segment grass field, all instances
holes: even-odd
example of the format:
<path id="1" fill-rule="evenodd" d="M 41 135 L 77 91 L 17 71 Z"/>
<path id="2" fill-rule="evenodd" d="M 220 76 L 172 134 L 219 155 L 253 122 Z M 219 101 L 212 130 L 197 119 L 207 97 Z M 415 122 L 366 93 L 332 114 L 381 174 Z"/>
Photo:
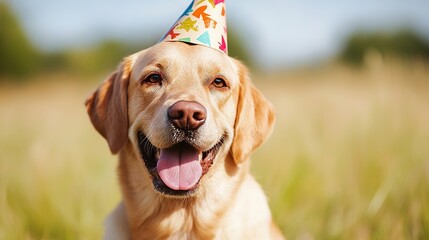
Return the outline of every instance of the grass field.
<path id="1" fill-rule="evenodd" d="M 267 192 L 275 220 L 289 239 L 429 239 L 429 69 L 427 65 L 409 65 L 388 64 L 358 70 L 336 67 L 288 72 L 283 74 L 257 74 L 254 78 L 258 86 L 275 105 L 278 117 L 275 130 L 269 141 L 253 155 L 252 171 Z M 100 239 L 103 219 L 119 200 L 120 196 L 115 172 L 116 158 L 110 155 L 107 145 L 91 126 L 83 105 L 84 99 L 98 83 L 74 82 L 67 78 L 53 76 L 48 80 L 17 86 L 0 85 L 0 239 Z"/>

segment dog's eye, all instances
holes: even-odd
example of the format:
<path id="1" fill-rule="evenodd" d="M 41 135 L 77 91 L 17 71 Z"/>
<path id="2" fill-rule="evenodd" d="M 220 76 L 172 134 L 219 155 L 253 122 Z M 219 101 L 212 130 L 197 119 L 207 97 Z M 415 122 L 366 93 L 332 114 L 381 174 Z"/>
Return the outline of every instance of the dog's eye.
<path id="1" fill-rule="evenodd" d="M 224 79 L 220 78 L 216 78 L 212 83 L 213 86 L 217 88 L 226 88 L 227 86 L 227 85 Z"/>
<path id="2" fill-rule="evenodd" d="M 157 74 L 153 74 L 149 75 L 149 76 L 145 78 L 143 82 L 145 83 L 152 84 L 160 84 L 162 83 L 162 79 L 161 75 Z"/>

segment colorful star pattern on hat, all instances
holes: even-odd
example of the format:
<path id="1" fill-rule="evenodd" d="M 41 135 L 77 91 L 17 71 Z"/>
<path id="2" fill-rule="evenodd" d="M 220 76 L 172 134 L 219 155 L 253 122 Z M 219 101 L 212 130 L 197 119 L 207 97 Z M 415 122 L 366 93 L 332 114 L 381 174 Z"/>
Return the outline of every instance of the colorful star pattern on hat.
<path id="1" fill-rule="evenodd" d="M 162 41 L 178 41 L 185 42 L 207 46 L 223 52 L 227 54 L 227 33 L 225 7 L 225 0 L 193 0 L 193 1 L 173 26 L 161 40 Z"/>
<path id="2" fill-rule="evenodd" d="M 177 30 L 183 29 L 187 31 L 188 33 L 192 28 L 192 30 L 197 31 L 198 31 L 198 29 L 195 25 L 197 22 L 197 20 L 193 21 L 189 17 L 184 20 L 186 21 L 181 22 L 179 27 L 177 27 Z"/>

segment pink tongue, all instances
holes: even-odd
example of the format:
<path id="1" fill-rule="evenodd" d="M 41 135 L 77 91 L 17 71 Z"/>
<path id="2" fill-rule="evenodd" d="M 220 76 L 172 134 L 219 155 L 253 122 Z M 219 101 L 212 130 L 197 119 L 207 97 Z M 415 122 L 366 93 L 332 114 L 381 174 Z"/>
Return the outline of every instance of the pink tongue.
<path id="1" fill-rule="evenodd" d="M 198 182 L 202 175 L 202 169 L 201 165 L 199 161 L 199 152 L 191 146 L 185 144 L 182 144 L 166 149 L 161 149 L 160 156 L 157 165 L 157 170 L 160 177 L 165 184 L 170 188 L 174 190 L 189 190 L 193 188 Z"/>

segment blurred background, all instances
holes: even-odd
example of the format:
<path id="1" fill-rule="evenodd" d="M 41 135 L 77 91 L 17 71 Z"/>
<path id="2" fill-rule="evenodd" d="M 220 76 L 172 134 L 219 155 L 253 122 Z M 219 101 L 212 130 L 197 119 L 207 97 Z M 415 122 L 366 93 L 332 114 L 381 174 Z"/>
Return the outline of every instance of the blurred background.
<path id="1" fill-rule="evenodd" d="M 429 2 L 425 0 L 395 1 L 347 1 L 331 0 L 322 2 L 289 0 L 227 1 L 230 55 L 242 60 L 251 67 L 254 82 L 275 106 L 277 114 L 276 128 L 269 141 L 253 155 L 252 171 L 267 193 L 275 220 L 289 239 L 429 239 Z M 92 127 L 85 111 L 84 100 L 116 66 L 124 56 L 155 44 L 191 1 L 100 0 L 86 1 L 0 0 L 0 239 L 99 239 L 102 235 L 104 218 L 120 199 L 116 173 L 116 157 L 110 155 L 106 142 Z"/>

